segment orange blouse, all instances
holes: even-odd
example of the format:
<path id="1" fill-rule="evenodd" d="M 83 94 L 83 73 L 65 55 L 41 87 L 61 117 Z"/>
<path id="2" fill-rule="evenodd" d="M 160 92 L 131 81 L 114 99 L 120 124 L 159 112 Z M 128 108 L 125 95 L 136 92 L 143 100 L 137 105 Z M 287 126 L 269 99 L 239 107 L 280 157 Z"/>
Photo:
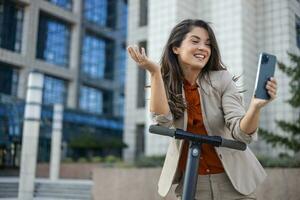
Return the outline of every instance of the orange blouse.
<path id="1" fill-rule="evenodd" d="M 187 127 L 187 131 L 196 134 L 208 135 L 204 125 L 202 115 L 201 107 L 200 96 L 198 92 L 198 85 L 192 86 L 189 82 L 185 80 L 184 83 L 184 89 L 187 106 L 188 122 Z M 221 173 L 224 172 L 223 166 L 212 145 L 202 144 L 200 161 L 200 165 L 198 173 L 201 175 Z M 185 140 L 183 147 L 179 163 L 179 170 L 183 172 L 186 168 L 187 156 L 189 143 Z"/>

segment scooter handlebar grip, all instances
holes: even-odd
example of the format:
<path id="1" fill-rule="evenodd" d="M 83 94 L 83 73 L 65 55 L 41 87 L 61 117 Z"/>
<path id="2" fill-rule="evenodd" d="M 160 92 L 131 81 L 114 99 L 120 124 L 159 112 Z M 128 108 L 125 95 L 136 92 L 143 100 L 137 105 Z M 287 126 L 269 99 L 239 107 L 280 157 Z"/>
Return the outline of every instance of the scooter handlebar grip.
<path id="1" fill-rule="evenodd" d="M 149 130 L 149 132 L 160 135 L 174 137 L 176 130 L 177 129 L 170 129 L 162 126 L 156 125 L 150 125 Z"/>
<path id="2" fill-rule="evenodd" d="M 242 151 L 246 150 L 247 146 L 245 143 L 239 141 L 231 140 L 226 139 L 222 138 L 221 145 L 219 146 L 223 147 L 226 147 L 238 150 L 242 150 Z"/>

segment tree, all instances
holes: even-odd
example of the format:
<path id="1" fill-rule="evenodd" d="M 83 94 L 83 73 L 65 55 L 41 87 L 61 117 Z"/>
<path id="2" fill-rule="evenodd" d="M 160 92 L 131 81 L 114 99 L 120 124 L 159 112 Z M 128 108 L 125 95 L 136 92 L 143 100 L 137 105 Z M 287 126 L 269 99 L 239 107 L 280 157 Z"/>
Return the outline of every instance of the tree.
<path id="1" fill-rule="evenodd" d="M 279 128 L 287 134 L 283 136 L 275 134 L 272 132 L 262 129 L 259 130 L 259 133 L 265 141 L 273 146 L 281 146 L 293 151 L 295 153 L 300 152 L 300 112 L 299 113 L 298 118 L 293 122 L 282 120 L 276 120 L 276 123 Z M 296 110 L 300 111 L 300 61 L 300 56 L 292 53 L 288 53 L 290 59 L 292 64 L 288 66 L 281 62 L 278 62 L 279 69 L 289 77 L 290 77 L 289 88 L 291 94 L 291 98 L 287 100 L 288 104 L 292 106 Z"/>

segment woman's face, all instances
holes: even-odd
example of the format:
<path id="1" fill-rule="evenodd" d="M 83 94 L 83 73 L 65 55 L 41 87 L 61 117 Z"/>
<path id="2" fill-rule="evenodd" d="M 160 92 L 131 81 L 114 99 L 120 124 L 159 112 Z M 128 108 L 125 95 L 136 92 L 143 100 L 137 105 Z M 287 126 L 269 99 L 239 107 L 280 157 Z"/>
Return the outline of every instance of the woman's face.
<path id="1" fill-rule="evenodd" d="M 173 52 L 177 55 L 180 66 L 185 70 L 184 68 L 195 71 L 200 72 L 204 67 L 207 63 L 210 57 L 211 53 L 211 45 L 208 33 L 206 29 L 199 27 L 194 27 L 186 36 L 179 47 L 173 47 Z"/>

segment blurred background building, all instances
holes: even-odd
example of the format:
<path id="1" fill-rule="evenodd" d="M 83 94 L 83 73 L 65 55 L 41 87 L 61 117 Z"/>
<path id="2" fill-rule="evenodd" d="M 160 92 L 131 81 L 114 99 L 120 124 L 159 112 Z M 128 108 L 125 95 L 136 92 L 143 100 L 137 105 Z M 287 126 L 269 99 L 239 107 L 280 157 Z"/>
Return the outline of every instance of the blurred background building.
<path id="1" fill-rule="evenodd" d="M 167 39 L 172 27 L 180 21 L 187 18 L 199 18 L 210 22 L 215 32 L 219 45 L 223 61 L 233 75 L 242 75 L 238 84 L 247 90 L 244 94 L 246 107 L 248 105 L 252 95 L 256 76 L 259 52 L 267 52 L 276 55 L 278 61 L 289 63 L 287 51 L 299 54 L 300 44 L 300 0 L 284 0 L 280 1 L 266 0 L 254 0 L 250 1 L 238 0 L 228 0 L 224 1 L 214 0 L 168 0 L 164 1 L 156 0 L 130 0 L 128 4 L 128 43 L 146 47 L 149 57 L 158 63 Z M 170 139 L 159 136 L 148 134 L 148 128 L 150 123 L 148 99 L 150 91 L 145 90 L 145 85 L 149 85 L 149 78 L 147 74 L 136 66 L 133 60 L 129 59 L 127 74 L 124 141 L 129 146 L 124 152 L 124 159 L 133 160 L 142 155 L 161 155 L 165 153 Z M 291 108 L 285 101 L 290 97 L 288 86 L 289 79 L 277 69 L 276 76 L 279 85 L 278 98 L 263 110 L 260 123 L 261 127 L 274 131 L 279 134 L 284 134 L 276 130 L 275 119 L 294 120 L 299 113 Z M 259 141 L 252 146 L 256 153 L 274 155 L 278 153 L 263 142 Z"/>
<path id="2" fill-rule="evenodd" d="M 136 66 L 132 59 L 126 59 L 126 44 L 136 44 L 145 47 L 149 57 L 158 63 L 163 48 L 172 27 L 180 21 L 187 18 L 199 18 L 211 22 L 219 44 L 223 61 L 233 75 L 241 75 L 239 85 L 245 89 L 245 106 L 249 104 L 253 91 L 259 53 L 263 51 L 275 54 L 278 60 L 288 63 L 287 50 L 299 54 L 300 42 L 300 0 L 285 0 L 281 1 L 265 0 L 255 0 L 251 1 L 235 0 L 222 1 L 214 0 L 168 0 L 164 1 L 150 0 L 105 0 L 0 0 L 0 166 L 19 166 L 24 103 L 28 73 L 35 68 L 45 75 L 41 131 L 40 136 L 38 161 L 48 161 L 50 154 L 52 107 L 53 103 L 61 103 L 65 106 L 63 137 L 63 157 L 72 157 L 76 159 L 80 157 L 115 155 L 130 161 L 144 155 L 161 155 L 165 153 L 168 145 L 168 138 L 148 134 L 148 127 L 151 122 L 149 114 L 149 90 L 144 87 L 150 84 L 148 74 Z M 293 120 L 298 113 L 284 102 L 289 96 L 287 77 L 277 69 L 276 76 L 279 84 L 278 97 L 273 103 L 264 108 L 261 119 L 261 127 L 276 131 L 275 119 Z M 273 150 L 263 142 L 257 142 L 251 146 L 257 152 L 276 155 Z M 125 93 L 127 98 L 124 112 Z"/>
<path id="3" fill-rule="evenodd" d="M 104 156 L 110 154 L 121 156 L 123 145 L 122 140 L 124 108 L 124 96 L 126 52 L 127 12 L 127 1 L 121 0 L 0 0 L 0 149 L 0 167 L 19 166 L 24 104 L 28 74 L 32 70 L 37 70 L 45 75 L 43 94 L 42 123 L 40 129 L 38 161 L 49 161 L 50 152 L 52 111 L 54 103 L 62 103 L 65 108 L 63 126 L 63 157 L 69 157 L 78 158 L 84 156 Z"/>

